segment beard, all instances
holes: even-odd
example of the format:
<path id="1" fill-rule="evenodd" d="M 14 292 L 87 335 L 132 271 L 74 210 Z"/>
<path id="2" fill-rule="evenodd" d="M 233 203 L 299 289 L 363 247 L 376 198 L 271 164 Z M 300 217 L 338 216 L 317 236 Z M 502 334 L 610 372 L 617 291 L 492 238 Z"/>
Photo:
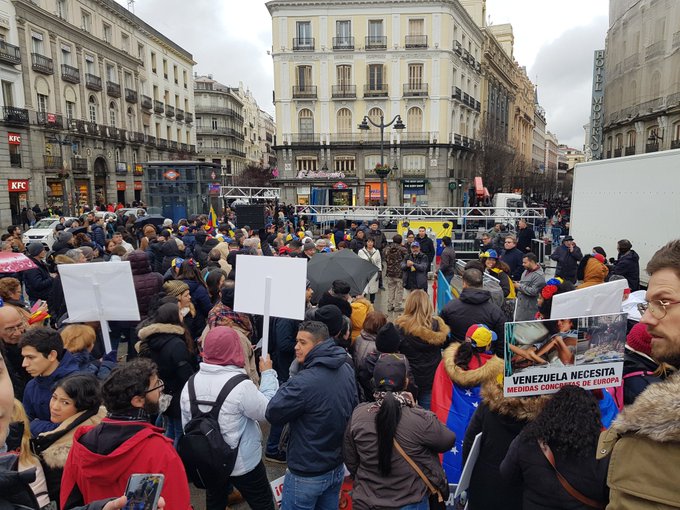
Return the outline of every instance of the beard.
<path id="1" fill-rule="evenodd" d="M 680 368 L 680 350 L 673 343 L 668 340 L 664 340 L 660 345 L 659 342 L 652 342 L 652 357 L 658 362 L 664 362 L 676 368 Z"/>
<path id="2" fill-rule="evenodd" d="M 152 402 L 147 399 L 145 399 L 144 406 L 143 408 L 148 415 L 155 415 L 159 414 L 160 409 L 159 404 L 158 402 Z"/>

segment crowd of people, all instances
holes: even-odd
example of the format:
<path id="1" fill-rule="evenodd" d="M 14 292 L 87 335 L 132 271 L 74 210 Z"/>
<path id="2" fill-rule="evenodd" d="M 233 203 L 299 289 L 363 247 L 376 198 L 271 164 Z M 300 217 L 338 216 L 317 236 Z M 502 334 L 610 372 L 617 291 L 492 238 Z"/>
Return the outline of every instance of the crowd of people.
<path id="1" fill-rule="evenodd" d="M 641 320 L 628 334 L 624 367 L 623 402 L 616 402 L 614 392 L 567 386 L 550 396 L 503 397 L 505 323 L 549 317 L 553 295 L 623 277 L 632 291 L 639 288 L 638 258 L 628 240 L 618 242 L 618 258 L 608 260 L 599 246 L 585 256 L 568 235 L 551 257 L 557 262 L 556 276 L 548 278 L 530 247 L 531 229 L 521 220 L 515 233 L 487 232 L 482 238 L 481 256 L 459 272 L 451 238 L 444 237 L 439 248 L 423 227 L 387 239 L 378 222 L 339 222 L 316 235 L 300 220 L 291 225 L 272 209 L 266 228 L 255 231 L 228 214 L 213 226 L 207 216 L 131 226 L 121 214 L 109 221 L 90 212 L 80 222 L 59 225 L 51 252 L 37 242 L 22 248 L 37 267 L 0 278 L 0 450 L 0 506 L 11 508 L 121 508 L 127 480 L 132 473 L 163 473 L 162 505 L 169 510 L 191 508 L 190 482 L 204 489 L 207 510 L 223 510 L 239 496 L 254 510 L 276 508 L 265 463 L 287 464 L 281 503 L 283 509 L 335 509 L 349 472 L 353 509 L 442 509 L 451 485 L 457 483 L 477 433 L 484 433 L 467 496 L 470 509 L 680 508 L 680 491 L 670 475 L 680 457 L 680 379 L 673 373 L 680 365 L 680 240 L 659 249 L 646 268 L 650 276 L 646 302 L 640 304 Z M 304 321 L 273 317 L 270 322 L 234 309 L 238 255 L 320 258 L 338 250 L 351 250 L 377 270 L 358 294 L 341 278 L 316 296 L 308 279 Z M 110 323 L 111 350 L 106 352 L 100 323 L 70 323 L 59 272 L 60 264 L 119 263 L 129 261 L 141 321 Z M 539 349 L 512 354 L 534 364 L 570 355 L 566 332 L 572 326 L 555 321 L 555 338 Z M 428 275 L 436 268 L 449 281 L 460 277 L 463 290 L 437 314 L 428 291 Z M 201 419 L 217 425 L 221 437 L 204 437 L 221 455 L 192 456 L 201 444 Z M 262 357 L 257 345 L 267 327 L 270 353 Z M 270 424 L 265 442 L 258 422 Z M 375 298 L 385 285 L 388 296 L 379 303 Z"/>

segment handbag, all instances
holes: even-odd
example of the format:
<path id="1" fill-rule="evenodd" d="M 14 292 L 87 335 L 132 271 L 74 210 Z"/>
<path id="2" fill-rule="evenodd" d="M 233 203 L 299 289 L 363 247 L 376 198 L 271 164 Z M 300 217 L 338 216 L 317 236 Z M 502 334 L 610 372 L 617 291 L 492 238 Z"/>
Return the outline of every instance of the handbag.
<path id="1" fill-rule="evenodd" d="M 587 497 L 573 487 L 556 468 L 554 456 L 549 446 L 543 441 L 538 440 L 538 443 L 541 451 L 553 468 L 560 483 L 570 496 L 587 506 L 593 508 L 604 510 L 606 506 L 605 504 Z"/>
<path id="2" fill-rule="evenodd" d="M 394 446 L 400 454 L 420 477 L 422 479 L 430 493 L 429 502 L 430 509 L 445 509 L 445 503 L 443 495 L 439 489 L 435 488 L 431 482 L 418 466 L 403 449 L 395 439 L 393 441 Z"/>

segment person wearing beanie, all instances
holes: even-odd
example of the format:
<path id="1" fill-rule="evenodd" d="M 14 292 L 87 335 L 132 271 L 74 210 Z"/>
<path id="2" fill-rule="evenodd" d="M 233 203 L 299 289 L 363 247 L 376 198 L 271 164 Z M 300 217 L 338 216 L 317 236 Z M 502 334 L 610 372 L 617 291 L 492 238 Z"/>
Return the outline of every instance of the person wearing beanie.
<path id="1" fill-rule="evenodd" d="M 352 314 L 352 307 L 350 303 L 350 285 L 346 282 L 342 280 L 336 280 L 332 282 L 332 287 L 321 295 L 318 301 L 318 306 L 320 307 L 332 304 L 338 307 L 346 317 L 351 318 Z"/>
<path id="2" fill-rule="evenodd" d="M 583 282 L 577 287 L 580 289 L 603 283 L 605 282 L 609 274 L 609 270 L 606 264 L 606 260 L 604 256 L 597 252 L 595 252 L 589 255 L 585 255 L 579 263 L 577 271 L 577 278 Z"/>
<path id="3" fill-rule="evenodd" d="M 73 248 L 73 233 L 63 230 L 57 233 L 55 242 L 52 246 L 52 256 L 60 255 L 64 255 L 68 251 Z"/>
<path id="4" fill-rule="evenodd" d="M 446 501 L 449 491 L 447 479 L 439 460 L 439 454 L 447 451 L 455 445 L 455 435 L 430 412 L 419 407 L 411 394 L 405 390 L 408 379 L 407 360 L 403 354 L 382 354 L 376 363 L 373 378 L 375 402 L 362 403 L 354 411 L 345 433 L 343 448 L 345 464 L 354 479 L 352 498 L 354 508 L 428 508 L 429 491 L 418 474 L 399 451 L 400 447 L 426 473 L 430 481 Z"/>
<path id="5" fill-rule="evenodd" d="M 185 427 L 192 418 L 189 385 L 193 384 L 196 401 L 215 402 L 221 390 L 234 376 L 243 378 L 231 391 L 221 407 L 218 418 L 220 432 L 225 442 L 233 448 L 238 447 L 236 460 L 232 474 L 222 487 L 210 489 L 206 492 L 206 508 L 226 508 L 229 497 L 229 481 L 239 492 L 253 510 L 274 510 L 273 496 L 262 457 L 262 436 L 258 421 L 264 421 L 268 403 L 278 390 L 279 384 L 270 357 L 260 359 L 261 380 L 259 389 L 245 372 L 245 358 L 238 333 L 232 328 L 218 325 L 208 332 L 203 342 L 203 358 L 198 372 L 182 390 L 180 400 L 182 426 Z M 205 413 L 210 410 L 209 406 L 199 405 L 198 410 Z"/>
<path id="6" fill-rule="evenodd" d="M 647 329 L 647 325 L 638 322 L 627 335 L 624 356 L 623 379 L 623 405 L 630 405 L 649 385 L 663 381 L 667 375 L 667 365 L 658 362 L 652 356 L 651 342 L 652 338 Z"/>

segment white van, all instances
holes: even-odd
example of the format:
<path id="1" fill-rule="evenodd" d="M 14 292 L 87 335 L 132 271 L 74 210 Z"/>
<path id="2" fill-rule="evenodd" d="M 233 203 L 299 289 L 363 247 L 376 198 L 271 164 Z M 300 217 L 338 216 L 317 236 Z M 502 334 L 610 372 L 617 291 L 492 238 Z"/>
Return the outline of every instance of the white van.
<path id="1" fill-rule="evenodd" d="M 514 227 L 516 223 L 520 218 L 522 214 L 526 209 L 526 204 L 522 196 L 522 195 L 514 193 L 496 193 L 492 199 L 492 206 L 494 209 L 494 222 L 506 225 L 509 224 Z"/>

